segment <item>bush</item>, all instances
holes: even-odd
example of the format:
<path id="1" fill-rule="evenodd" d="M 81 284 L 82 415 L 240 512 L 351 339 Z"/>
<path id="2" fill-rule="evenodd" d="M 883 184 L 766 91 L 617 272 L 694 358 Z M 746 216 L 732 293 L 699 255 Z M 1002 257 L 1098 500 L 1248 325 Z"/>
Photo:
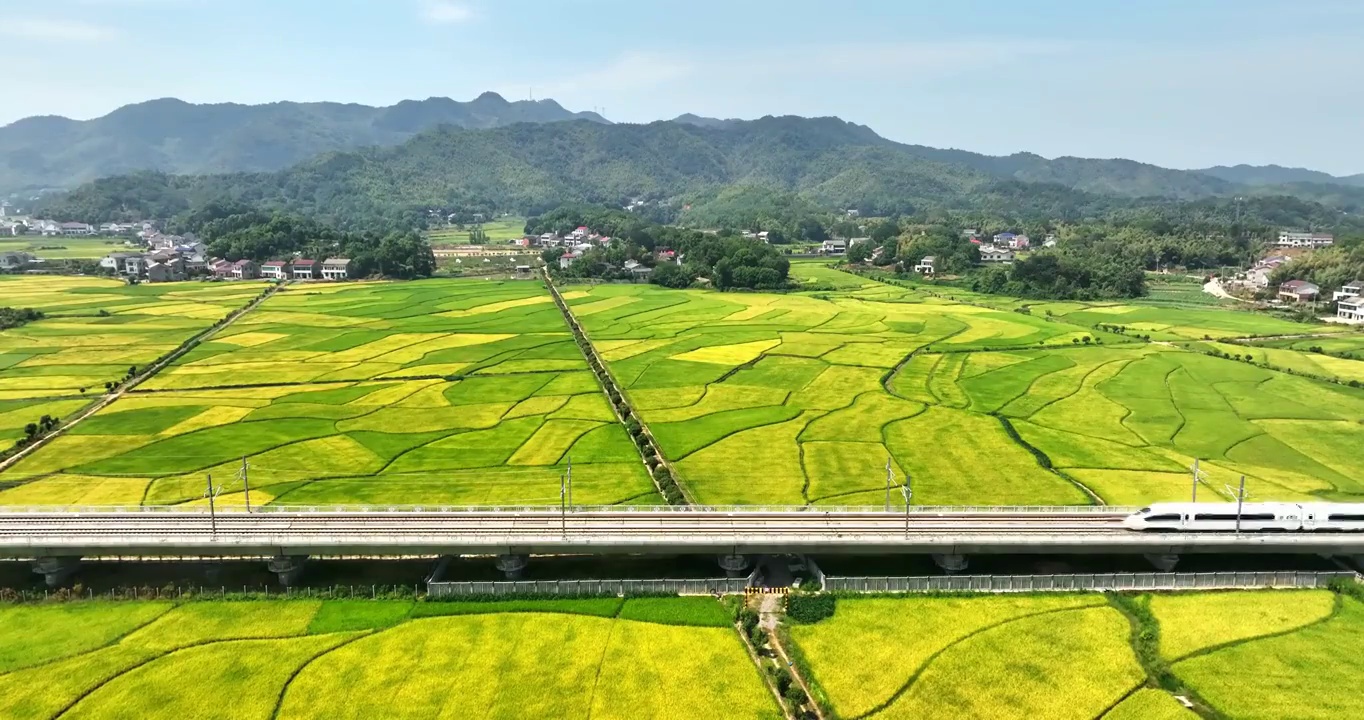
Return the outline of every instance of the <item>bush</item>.
<path id="1" fill-rule="evenodd" d="M 626 423 L 626 428 L 632 437 L 639 437 L 643 432 L 641 424 L 635 419 L 631 418 Z"/>
<path id="2" fill-rule="evenodd" d="M 836 608 L 836 597 L 832 595 L 793 595 L 788 598 L 787 616 L 796 622 L 804 624 L 814 624 L 834 615 Z"/>
<path id="3" fill-rule="evenodd" d="M 670 470 L 665 466 L 658 466 L 653 472 L 654 479 L 660 482 L 672 482 L 673 479 Z"/>
<path id="4" fill-rule="evenodd" d="M 798 708 L 804 705 L 807 699 L 803 690 L 799 684 L 792 683 L 782 694 L 785 700 L 794 708 Z"/>

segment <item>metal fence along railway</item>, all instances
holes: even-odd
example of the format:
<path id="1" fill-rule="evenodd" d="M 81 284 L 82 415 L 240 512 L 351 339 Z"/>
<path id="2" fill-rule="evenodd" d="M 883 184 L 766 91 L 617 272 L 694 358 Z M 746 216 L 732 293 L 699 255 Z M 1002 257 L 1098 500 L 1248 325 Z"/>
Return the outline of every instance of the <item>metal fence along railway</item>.
<path id="1" fill-rule="evenodd" d="M 1322 588 L 1340 580 L 1357 581 L 1361 578 L 1357 573 L 1345 571 L 1323 571 L 1317 572 L 1282 571 L 1278 572 L 1128 573 L 1037 575 L 976 575 L 901 577 L 825 577 L 825 589 L 832 592 L 879 593 L 985 592 L 991 593 L 1095 591 L 1168 591 L 1266 588 Z"/>
<path id="2" fill-rule="evenodd" d="M 745 578 L 719 579 L 675 579 L 584 580 L 485 581 L 436 581 L 427 584 L 427 595 L 433 598 L 468 596 L 528 595 L 609 596 L 666 594 L 671 595 L 731 595 L 744 593 L 748 582 Z"/>

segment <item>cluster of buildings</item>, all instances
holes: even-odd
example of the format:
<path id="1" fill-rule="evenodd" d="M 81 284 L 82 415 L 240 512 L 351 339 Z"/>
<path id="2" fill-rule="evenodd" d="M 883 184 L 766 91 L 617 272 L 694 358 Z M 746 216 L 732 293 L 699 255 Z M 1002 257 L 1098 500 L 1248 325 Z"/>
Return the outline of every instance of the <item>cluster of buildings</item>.
<path id="1" fill-rule="evenodd" d="M 1332 301 L 1337 305 L 1337 319 L 1353 323 L 1364 323 L 1364 280 L 1357 280 L 1346 284 L 1338 291 L 1333 294 Z M 1278 291 L 1278 298 L 1283 301 L 1295 303 L 1315 302 L 1321 299 L 1321 290 L 1319 286 L 1303 280 L 1291 280 L 1280 284 Z"/>
<path id="2" fill-rule="evenodd" d="M 219 260 L 208 266 L 212 276 L 219 279 L 250 280 L 262 279 L 279 281 L 290 280 L 317 280 L 342 281 L 350 279 L 354 276 L 354 262 L 347 258 L 332 258 L 320 261 L 306 258 L 296 258 L 289 260 L 277 260 L 260 263 L 247 259 L 235 261 Z"/>
<path id="3" fill-rule="evenodd" d="M 64 237 L 91 237 L 104 236 L 108 237 L 132 234 L 152 229 L 151 223 L 116 223 L 110 222 L 97 225 L 78 222 L 61 222 L 24 215 L 9 215 L 5 212 L 0 212 L 0 236 L 39 236 L 47 238 Z"/>
<path id="4" fill-rule="evenodd" d="M 557 233 L 547 233 L 537 236 L 526 236 L 515 242 L 522 248 L 563 248 L 567 251 L 582 253 L 595 247 L 603 247 L 609 245 L 613 238 L 590 231 L 587 227 L 582 226 L 564 236 Z"/>
<path id="5" fill-rule="evenodd" d="M 1277 268 L 1289 262 L 1291 258 L 1285 255 L 1275 255 L 1264 258 L 1240 276 L 1239 284 L 1255 290 L 1266 290 L 1270 284 L 1270 277 Z"/>
<path id="6" fill-rule="evenodd" d="M 220 279 L 245 280 L 348 280 L 354 276 L 354 264 L 349 258 L 332 258 L 324 260 L 297 258 L 260 263 L 247 259 L 235 261 L 210 259 L 207 246 L 192 235 L 164 235 L 152 228 L 139 233 L 147 246 L 147 252 L 114 252 L 100 260 L 100 266 L 118 276 L 134 280 L 152 282 L 169 282 L 204 276 Z"/>

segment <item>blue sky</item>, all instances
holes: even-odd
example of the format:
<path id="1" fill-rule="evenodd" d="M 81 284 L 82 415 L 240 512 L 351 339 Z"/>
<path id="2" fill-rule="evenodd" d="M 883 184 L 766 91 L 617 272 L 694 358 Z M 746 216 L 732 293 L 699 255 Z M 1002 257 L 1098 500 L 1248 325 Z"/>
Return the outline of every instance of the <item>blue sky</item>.
<path id="1" fill-rule="evenodd" d="M 689 112 L 713 116 L 751 118 L 769 114 L 835 115 L 864 124 L 897 141 L 1001 154 L 1024 150 L 1052 156 L 1126 157 L 1173 167 L 1276 163 L 1348 174 L 1364 172 L 1364 0 L 842 0 L 635 0 L 0 0 L 0 37 L 4 38 L 0 124 L 37 113 L 93 118 L 126 103 L 171 96 L 195 102 L 341 101 L 380 104 L 439 95 L 467 100 L 490 88 L 511 99 L 552 97 L 572 109 L 601 108 L 614 121 L 647 122 Z"/>

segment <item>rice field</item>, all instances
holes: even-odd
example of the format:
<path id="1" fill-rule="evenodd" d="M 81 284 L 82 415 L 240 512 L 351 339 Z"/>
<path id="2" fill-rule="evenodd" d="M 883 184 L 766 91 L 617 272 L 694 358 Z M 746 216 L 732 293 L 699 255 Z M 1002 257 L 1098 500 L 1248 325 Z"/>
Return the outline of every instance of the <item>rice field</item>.
<path id="1" fill-rule="evenodd" d="M 126 238 L 116 237 L 56 237 L 23 236 L 0 238 L 0 252 L 26 252 L 44 260 L 62 260 L 73 259 L 94 260 L 99 259 L 111 253 L 130 249 L 125 243 Z"/>
<path id="2" fill-rule="evenodd" d="M 793 625 L 789 632 L 825 700 L 840 717 L 908 718 L 913 717 L 1096 718 L 1142 684 L 1145 676 L 1128 643 L 1129 621 L 1096 594 L 1046 597 L 1010 597 L 840 598 L 835 616 L 814 625 Z"/>
<path id="3" fill-rule="evenodd" d="M 575 503 L 602 504 L 653 500 L 654 490 L 637 453 L 542 286 L 471 281 L 432 281 L 401 284 L 320 285 L 286 289 L 191 351 L 155 377 L 0 474 L 0 482 L 15 485 L 0 492 L 0 505 L 172 505 L 203 502 L 208 475 L 220 492 L 219 502 L 244 504 L 247 483 L 239 472 L 246 459 L 252 504 L 556 504 L 561 476 L 572 466 Z"/>
<path id="4" fill-rule="evenodd" d="M 1275 603 L 1274 617 L 1251 617 L 1248 628 L 1223 631 L 1220 644 L 1204 647 L 1171 666 L 1176 676 L 1223 716 L 1246 720 L 1281 718 L 1338 718 L 1358 716 L 1363 706 L 1355 686 L 1364 666 L 1358 647 L 1364 640 L 1364 603 L 1349 597 L 1340 597 L 1331 611 L 1323 614 L 1318 600 L 1296 606 L 1288 599 Z M 1247 612 L 1254 614 L 1259 603 L 1249 600 L 1233 608 L 1219 595 L 1190 596 L 1189 604 L 1203 603 L 1203 619 L 1211 625 L 1232 626 Z M 1291 598 L 1307 600 L 1302 593 L 1290 593 Z M 1230 609 L 1236 614 L 1230 617 L 1224 614 Z M 1161 618 L 1163 634 L 1167 626 Z"/>
<path id="5" fill-rule="evenodd" d="M 1197 718 L 1142 669 L 1131 646 L 1137 627 L 1101 595 L 1079 595 L 840 597 L 833 616 L 810 625 L 788 625 L 788 638 L 821 704 L 838 717 L 873 718 L 918 717 L 1189 719 Z M 1353 681 L 1364 668 L 1356 648 L 1364 638 L 1364 604 L 1348 593 L 1277 590 L 1148 595 L 1135 600 L 1147 604 L 1158 626 L 1161 656 L 1170 663 L 1174 678 L 1210 716 L 1242 719 L 1355 717 L 1362 706 Z"/>
<path id="6" fill-rule="evenodd" d="M 264 287 L 255 284 L 207 283 L 182 283 L 130 286 L 119 281 L 90 277 L 42 276 L 0 276 L 0 302 L 9 307 L 36 309 L 46 313 L 46 319 L 0 332 L 0 401 L 103 394 L 105 383 L 122 379 L 132 367 L 143 367 L 178 347 L 183 342 L 256 298 Z"/>
<path id="7" fill-rule="evenodd" d="M 213 718 L 329 718 L 532 717 L 677 718 L 702 717 L 777 718 L 782 717 L 725 616 L 719 624 L 695 626 L 670 625 L 623 617 L 633 601 L 617 600 L 607 616 L 572 615 L 571 603 L 541 602 L 538 612 L 499 613 L 491 606 L 483 613 L 424 617 L 413 610 L 439 607 L 439 603 L 328 601 L 265 601 L 65 605 L 0 608 L 0 628 L 22 621 L 25 634 L 0 632 L 0 716 L 17 720 L 45 720 L 59 716 L 97 720 L 156 717 Z M 50 637 L 61 644 L 36 642 Z"/>
<path id="8" fill-rule="evenodd" d="M 1142 342 L 1139 334 L 1179 339 L 1300 331 L 1303 326 L 1235 311 L 1051 303 L 1016 312 L 966 304 L 865 280 L 826 267 L 800 264 L 795 273 L 842 289 L 793 295 L 729 294 L 616 285 L 599 286 L 570 301 L 573 311 L 692 494 L 702 503 L 881 504 L 888 464 L 898 481 L 911 476 L 916 504 L 1141 504 L 1189 497 L 1192 465 L 1200 461 L 1202 498 L 1221 497 L 1245 474 L 1252 499 L 1303 500 L 1364 495 L 1355 448 L 1364 443 L 1364 391 L 1185 350 L 1171 342 Z M 1127 326 L 1126 334 L 1098 331 L 1096 323 Z M 736 467 L 735 456 L 754 460 Z"/>

